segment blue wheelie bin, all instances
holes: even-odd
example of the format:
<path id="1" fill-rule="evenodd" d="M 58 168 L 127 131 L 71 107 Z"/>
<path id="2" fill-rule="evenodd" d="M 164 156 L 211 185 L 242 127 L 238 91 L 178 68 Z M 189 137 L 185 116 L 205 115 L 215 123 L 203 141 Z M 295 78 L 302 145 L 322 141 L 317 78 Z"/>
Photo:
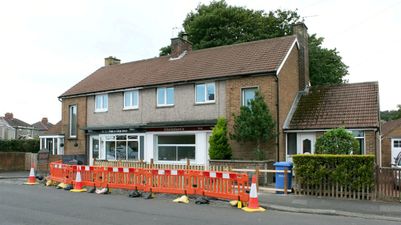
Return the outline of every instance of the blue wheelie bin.
<path id="1" fill-rule="evenodd" d="M 287 169 L 288 170 L 287 177 L 287 189 L 290 190 L 291 190 L 292 186 L 292 170 L 293 166 L 292 162 L 277 162 L 272 165 L 274 165 L 276 170 L 283 170 Z M 275 179 L 276 177 L 276 183 L 275 188 L 278 189 L 284 189 L 284 172 L 276 172 Z M 281 191 L 276 191 L 276 193 L 284 193 Z"/>

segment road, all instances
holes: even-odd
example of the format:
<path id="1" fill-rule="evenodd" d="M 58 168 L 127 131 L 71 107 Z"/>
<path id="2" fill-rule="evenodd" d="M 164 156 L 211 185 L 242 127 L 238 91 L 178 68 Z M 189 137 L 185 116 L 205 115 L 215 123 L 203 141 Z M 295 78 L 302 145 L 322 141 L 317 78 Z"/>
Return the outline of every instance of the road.
<path id="1" fill-rule="evenodd" d="M 69 225 L 73 224 L 86 225 L 110 225 L 135 224 L 146 225 L 161 224 L 182 225 L 187 224 L 194 225 L 233 224 L 250 225 L 265 224 L 285 225 L 292 224 L 307 225 L 320 224 L 351 224 L 360 225 L 379 224 L 394 225 L 399 223 L 387 221 L 371 220 L 359 218 L 282 212 L 269 210 L 263 213 L 247 213 L 235 208 L 231 208 L 227 202 L 215 201 L 210 205 L 197 205 L 192 202 L 188 204 L 178 204 L 172 202 L 173 196 L 158 195 L 155 199 L 147 200 L 140 198 L 133 199 L 121 194 L 100 195 L 85 193 L 74 193 L 40 185 L 32 186 L 26 186 L 19 183 L 1 181 L 0 186 L 0 225 L 20 225 L 24 224 L 35 225 Z"/>

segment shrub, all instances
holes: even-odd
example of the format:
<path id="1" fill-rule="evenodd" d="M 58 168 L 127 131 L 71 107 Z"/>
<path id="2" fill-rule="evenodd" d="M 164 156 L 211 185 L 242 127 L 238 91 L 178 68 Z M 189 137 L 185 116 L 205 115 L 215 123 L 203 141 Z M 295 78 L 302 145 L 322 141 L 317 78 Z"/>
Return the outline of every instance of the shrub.
<path id="1" fill-rule="evenodd" d="M 315 146 L 316 154 L 348 154 L 358 152 L 359 144 L 352 134 L 343 128 L 338 128 L 327 131 L 324 135 L 317 139 Z"/>
<path id="2" fill-rule="evenodd" d="M 305 185 L 318 185 L 323 181 L 344 186 L 349 186 L 354 190 L 362 186 L 371 188 L 374 183 L 374 155 L 326 155 L 322 154 L 320 155 L 293 155 L 294 168 L 298 183 Z"/>
<path id="3" fill-rule="evenodd" d="M 0 140 L 0 152 L 28 152 L 37 153 L 40 149 L 40 141 L 37 139 L 33 139 L 35 140 Z"/>
<path id="4" fill-rule="evenodd" d="M 259 160 L 264 160 L 265 158 L 264 151 L 261 144 L 266 143 L 274 137 L 275 137 L 275 122 L 266 103 L 262 94 L 258 91 L 256 91 L 254 99 L 250 101 L 248 106 L 242 106 L 240 109 L 240 115 L 234 115 L 234 121 L 233 132 L 230 138 L 239 142 L 244 142 L 253 143 L 256 145 L 254 150 L 255 152 L 255 158 Z"/>
<path id="5" fill-rule="evenodd" d="M 212 130 L 212 134 L 209 139 L 209 145 L 210 143 L 209 152 L 210 159 L 220 160 L 225 159 L 231 159 L 232 153 L 231 147 L 229 146 L 227 134 L 227 122 L 225 118 L 219 118 L 216 125 Z"/>

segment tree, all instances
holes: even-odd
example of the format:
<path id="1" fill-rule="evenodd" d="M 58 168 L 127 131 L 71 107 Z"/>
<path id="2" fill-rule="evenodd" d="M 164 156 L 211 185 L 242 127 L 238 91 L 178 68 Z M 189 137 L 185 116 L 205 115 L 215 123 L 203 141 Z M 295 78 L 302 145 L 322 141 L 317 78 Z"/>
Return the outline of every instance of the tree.
<path id="1" fill-rule="evenodd" d="M 219 118 L 216 125 L 212 130 L 212 134 L 209 139 L 209 145 L 210 143 L 209 152 L 210 159 L 219 160 L 227 159 L 231 159 L 232 153 L 231 147 L 230 146 L 228 142 L 227 121 L 225 118 Z"/>
<path id="2" fill-rule="evenodd" d="M 401 104 L 400 104 L 398 105 L 397 106 L 398 110 L 391 110 L 381 111 L 380 114 L 381 120 L 386 121 L 396 120 L 401 118 Z"/>
<path id="3" fill-rule="evenodd" d="M 317 154 L 346 154 L 357 153 L 359 150 L 359 143 L 350 132 L 343 128 L 336 128 L 324 133 L 324 135 L 317 139 L 315 146 L 315 150 Z"/>
<path id="4" fill-rule="evenodd" d="M 340 84 L 344 82 L 343 77 L 348 74 L 348 66 L 342 62 L 342 58 L 339 53 L 336 49 L 331 49 L 323 48 L 322 45 L 324 38 L 315 36 L 317 35 L 315 33 L 309 37 L 309 51 L 310 69 L 310 73 L 311 85 Z"/>
<path id="5" fill-rule="evenodd" d="M 234 115 L 234 121 L 233 132 L 231 135 L 231 139 L 244 143 L 245 142 L 252 142 L 256 143 L 255 154 L 257 159 L 264 160 L 264 152 L 262 148 L 262 144 L 266 143 L 270 140 L 275 136 L 274 127 L 275 129 L 275 123 L 265 102 L 263 97 L 258 90 L 255 94 L 255 98 L 249 102 L 248 106 L 242 106 L 240 109 L 240 113 L 238 116 Z"/>
<path id="6" fill-rule="evenodd" d="M 297 11 L 285 10 L 279 10 L 271 11 L 267 13 L 262 10 L 251 10 L 244 7 L 230 6 L 223 0 L 219 1 L 212 1 L 209 5 L 201 4 L 193 11 L 189 13 L 183 23 L 184 30 L 188 35 L 189 41 L 193 42 L 193 49 L 200 49 L 232 44 L 252 41 L 283 36 L 292 34 L 292 24 L 303 21 Z M 342 62 L 337 49 L 328 49 L 321 47 L 324 39 L 312 35 L 309 41 L 310 51 L 310 77 L 312 85 L 317 85 L 333 83 L 335 84 L 343 82 L 343 77 L 348 73 L 346 65 Z M 160 49 L 160 55 L 166 55 L 171 52 L 165 47 Z"/>

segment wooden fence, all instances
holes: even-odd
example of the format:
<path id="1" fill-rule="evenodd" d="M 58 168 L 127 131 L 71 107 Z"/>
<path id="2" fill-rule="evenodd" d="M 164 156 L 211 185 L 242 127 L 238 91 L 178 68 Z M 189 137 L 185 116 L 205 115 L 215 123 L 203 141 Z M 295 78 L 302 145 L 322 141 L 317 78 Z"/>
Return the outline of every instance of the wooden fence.
<path id="1" fill-rule="evenodd" d="M 399 168 L 391 168 L 387 167 L 381 168 L 377 167 L 375 176 L 376 176 L 375 190 L 377 199 L 395 201 L 400 201 L 401 199 L 401 169 Z"/>
<path id="2" fill-rule="evenodd" d="M 375 193 L 373 187 L 366 186 L 352 187 L 349 185 L 339 185 L 338 183 L 327 180 L 322 180 L 319 184 L 315 185 L 303 184 L 301 182 L 297 182 L 296 177 L 294 177 L 294 184 L 293 188 L 295 194 L 302 195 L 309 195 L 321 197 L 329 197 L 338 198 L 371 200 L 375 198 Z"/>

